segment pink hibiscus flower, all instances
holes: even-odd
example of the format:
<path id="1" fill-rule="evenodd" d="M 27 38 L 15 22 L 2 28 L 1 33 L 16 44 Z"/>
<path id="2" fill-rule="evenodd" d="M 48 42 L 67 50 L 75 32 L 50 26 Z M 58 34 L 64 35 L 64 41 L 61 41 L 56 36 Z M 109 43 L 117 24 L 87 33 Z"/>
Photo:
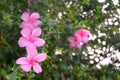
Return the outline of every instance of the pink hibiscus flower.
<path id="1" fill-rule="evenodd" d="M 77 38 L 73 36 L 69 36 L 71 37 L 68 37 L 67 41 L 68 40 L 70 44 L 69 45 L 70 48 L 76 47 L 75 46 L 80 49 L 82 48 L 82 43 L 81 45 L 82 42 L 77 40 Z"/>
<path id="2" fill-rule="evenodd" d="M 36 27 L 42 23 L 40 20 L 38 20 L 40 17 L 39 13 L 37 13 L 35 12 L 30 15 L 28 12 L 24 12 L 21 17 L 21 18 L 23 21 L 20 26 L 20 27 L 24 28 L 28 28 L 32 29 Z"/>
<path id="3" fill-rule="evenodd" d="M 31 49 L 33 48 L 36 49 L 36 47 L 39 47 L 44 45 L 45 43 L 44 39 L 38 38 L 40 35 L 42 31 L 41 32 L 41 28 L 34 28 L 32 31 L 28 28 L 23 28 L 21 31 L 22 37 L 20 37 L 18 41 L 18 45 L 21 47 L 25 47 Z"/>
<path id="4" fill-rule="evenodd" d="M 91 34 L 89 30 L 79 29 L 81 30 L 76 31 L 74 35 L 75 35 L 75 37 L 79 40 L 77 41 L 81 41 L 85 43 L 88 43 L 89 39 L 88 38 L 89 35 Z"/>
<path id="5" fill-rule="evenodd" d="M 32 70 L 31 69 L 33 66 L 33 70 L 37 73 L 41 73 L 42 71 L 42 69 L 40 65 L 39 66 L 39 62 L 40 62 L 44 61 L 47 57 L 48 56 L 44 53 L 42 53 L 38 54 L 33 52 L 32 54 L 28 53 L 30 54 L 26 57 L 22 57 L 17 59 L 16 63 L 21 65 L 21 67 L 24 71 L 28 72 Z"/>

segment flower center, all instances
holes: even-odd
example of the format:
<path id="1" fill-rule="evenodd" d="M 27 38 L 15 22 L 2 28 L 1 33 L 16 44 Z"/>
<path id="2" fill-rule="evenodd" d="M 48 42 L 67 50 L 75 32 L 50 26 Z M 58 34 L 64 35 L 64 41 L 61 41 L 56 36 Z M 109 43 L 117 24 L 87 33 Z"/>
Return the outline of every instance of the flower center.
<path id="1" fill-rule="evenodd" d="M 32 25 L 34 22 L 34 20 L 33 19 L 29 19 L 29 21 Z"/>
<path id="2" fill-rule="evenodd" d="M 28 62 L 30 62 L 30 64 L 34 64 L 35 61 L 32 59 Z"/>
<path id="3" fill-rule="evenodd" d="M 35 37 L 30 36 L 29 39 L 30 42 L 34 42 L 35 41 Z"/>

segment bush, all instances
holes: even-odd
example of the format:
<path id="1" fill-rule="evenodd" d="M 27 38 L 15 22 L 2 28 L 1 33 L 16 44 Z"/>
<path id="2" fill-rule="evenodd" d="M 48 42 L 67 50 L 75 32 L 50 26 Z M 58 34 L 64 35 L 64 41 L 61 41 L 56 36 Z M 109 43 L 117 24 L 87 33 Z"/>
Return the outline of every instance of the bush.
<path id="1" fill-rule="evenodd" d="M 120 63 L 120 56 L 119 58 L 120 52 L 119 53 L 120 48 L 120 34 L 119 21 L 120 11 L 119 6 L 119 1 L 115 3 L 113 0 L 107 0 L 102 2 L 95 0 L 31 0 L 29 6 L 28 4 L 29 0 L 10 0 L 12 1 L 6 0 L 2 1 L 2 0 L 0 2 L 0 10 L 1 8 L 0 15 L 0 70 L 0 79 L 2 80 L 6 79 L 7 80 L 114 80 L 120 80 L 120 73 L 119 69 Z M 26 55 L 26 51 L 25 48 L 20 48 L 18 44 L 18 40 L 21 35 L 20 33 L 21 29 L 20 27 L 19 27 L 22 21 L 21 17 L 22 13 L 29 10 L 32 12 L 37 12 L 41 14 L 40 20 L 42 21 L 42 25 L 38 26 L 42 29 L 42 34 L 40 37 L 44 39 L 45 39 L 46 43 L 44 47 L 39 47 L 38 50 L 40 52 L 45 52 L 47 55 L 47 59 L 39 65 L 41 65 L 42 66 L 43 72 L 39 74 L 34 73 L 33 71 L 27 72 L 23 71 L 16 63 L 17 58 L 21 57 Z M 69 36 L 73 36 L 75 32 L 80 29 L 85 29 L 90 31 L 92 35 L 88 36 L 90 41 L 88 43 L 83 45 L 81 49 L 76 48 L 70 48 L 67 39 Z"/>

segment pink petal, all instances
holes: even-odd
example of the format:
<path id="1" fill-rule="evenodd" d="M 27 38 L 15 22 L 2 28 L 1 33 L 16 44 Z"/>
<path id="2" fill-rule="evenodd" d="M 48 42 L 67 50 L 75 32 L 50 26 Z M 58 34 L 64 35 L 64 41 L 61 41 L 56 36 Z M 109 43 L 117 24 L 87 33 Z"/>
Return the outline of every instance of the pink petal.
<path id="1" fill-rule="evenodd" d="M 32 30 L 38 26 L 34 26 L 34 25 L 30 23 L 28 28 Z"/>
<path id="2" fill-rule="evenodd" d="M 42 72 L 42 68 L 41 67 L 38 63 L 34 63 L 33 66 L 33 70 L 37 73 L 41 73 Z"/>
<path id="3" fill-rule="evenodd" d="M 83 47 L 81 46 L 83 45 L 79 44 L 78 43 L 77 48 L 81 49 Z"/>
<path id="4" fill-rule="evenodd" d="M 39 13 L 32 13 L 30 17 L 30 18 L 35 19 L 39 19 L 40 17 Z"/>
<path id="5" fill-rule="evenodd" d="M 74 35 L 77 37 L 82 36 L 86 36 L 90 35 L 90 31 L 88 30 L 82 29 L 80 29 L 76 31 Z"/>
<path id="6" fill-rule="evenodd" d="M 31 41 L 26 47 L 27 48 L 36 48 L 35 43 L 34 45 Z"/>
<path id="7" fill-rule="evenodd" d="M 29 58 L 33 57 L 37 55 L 37 48 L 35 46 L 29 47 L 28 46 L 26 47 L 27 53 L 27 57 Z"/>
<path id="8" fill-rule="evenodd" d="M 31 36 L 36 36 L 34 37 L 40 36 L 41 32 L 42 32 L 41 28 L 36 28 L 34 29 L 33 30 Z"/>
<path id="9" fill-rule="evenodd" d="M 82 29 L 80 29 L 78 30 L 73 34 L 77 37 L 80 37 L 85 35 L 84 30 Z"/>
<path id="10" fill-rule="evenodd" d="M 22 58 L 18 58 L 16 61 L 16 64 L 29 64 L 29 63 L 26 57 L 20 57 Z"/>
<path id="11" fill-rule="evenodd" d="M 84 43 L 88 43 L 89 39 L 88 41 L 88 37 L 84 37 L 82 38 Z"/>
<path id="12" fill-rule="evenodd" d="M 24 47 L 28 45 L 29 43 L 29 41 L 24 37 L 20 37 L 18 41 L 18 45 L 21 47 Z"/>
<path id="13" fill-rule="evenodd" d="M 82 41 L 82 37 L 80 36 L 76 36 L 76 42 L 78 42 L 78 43 Z"/>
<path id="14" fill-rule="evenodd" d="M 75 37 L 71 36 L 67 38 L 67 41 L 71 42 L 69 43 L 74 43 L 75 41 Z"/>
<path id="15" fill-rule="evenodd" d="M 20 27 L 23 28 L 29 28 L 31 30 L 35 28 L 37 26 L 33 26 L 35 25 L 28 22 L 25 22 L 25 21 L 21 23 Z"/>
<path id="16" fill-rule="evenodd" d="M 30 17 L 28 12 L 24 12 L 21 17 L 23 19 L 21 20 L 28 21 L 29 17 Z"/>
<path id="17" fill-rule="evenodd" d="M 31 25 L 27 22 L 23 21 L 20 26 L 22 28 L 27 28 Z"/>
<path id="18" fill-rule="evenodd" d="M 35 39 L 34 44 L 38 47 L 43 46 L 45 44 L 45 40 L 40 38 L 36 38 L 36 41 Z"/>
<path id="19" fill-rule="evenodd" d="M 86 37 L 87 36 L 91 34 L 89 30 L 83 30 Z"/>
<path id="20" fill-rule="evenodd" d="M 29 72 L 31 69 L 32 65 L 30 64 L 22 64 L 21 67 L 24 71 Z"/>
<path id="21" fill-rule="evenodd" d="M 39 62 L 44 61 L 47 57 L 48 56 L 44 53 L 41 53 L 39 54 L 34 57 L 35 61 Z"/>
<path id="22" fill-rule="evenodd" d="M 23 28 L 21 31 L 22 36 L 26 37 L 27 39 L 30 35 L 31 31 L 29 28 Z"/>
<path id="23" fill-rule="evenodd" d="M 37 26 L 43 23 L 39 20 L 35 20 L 35 23 L 34 21 L 33 26 Z"/>

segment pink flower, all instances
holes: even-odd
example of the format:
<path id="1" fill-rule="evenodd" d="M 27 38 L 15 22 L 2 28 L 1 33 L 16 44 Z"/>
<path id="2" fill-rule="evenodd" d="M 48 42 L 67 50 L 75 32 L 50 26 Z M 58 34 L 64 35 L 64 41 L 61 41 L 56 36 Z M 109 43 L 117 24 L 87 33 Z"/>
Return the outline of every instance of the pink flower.
<path id="1" fill-rule="evenodd" d="M 28 28 L 32 29 L 36 27 L 42 23 L 40 20 L 38 20 L 40 17 L 39 13 L 37 13 L 35 12 L 30 15 L 28 12 L 24 12 L 21 17 L 23 21 L 21 24 L 21 27 L 24 28 Z"/>
<path id="2" fill-rule="evenodd" d="M 20 37 L 18 41 L 18 45 L 21 47 L 25 47 L 31 49 L 33 48 L 36 49 L 36 47 L 39 47 L 44 45 L 45 43 L 44 39 L 38 38 L 39 35 L 40 37 L 41 31 L 42 33 L 41 28 L 34 28 L 32 31 L 28 28 L 23 28 L 21 31 L 22 37 Z"/>
<path id="3" fill-rule="evenodd" d="M 80 41 L 85 42 L 83 43 L 88 43 L 89 39 L 88 41 L 88 36 L 91 34 L 89 30 L 81 29 L 77 31 L 76 31 L 74 35 L 75 35 L 76 38 Z"/>
<path id="4" fill-rule="evenodd" d="M 76 37 L 72 36 L 70 36 L 70 38 L 69 36 L 67 40 L 68 40 L 70 44 L 69 45 L 70 48 L 76 47 L 75 46 L 80 49 L 82 48 L 82 45 L 80 41 L 78 41 Z"/>
<path id="5" fill-rule="evenodd" d="M 38 54 L 33 52 L 32 54 L 28 53 L 30 54 L 26 57 L 22 57 L 17 59 L 16 63 L 21 65 L 21 67 L 24 71 L 28 72 L 32 70 L 31 69 L 33 66 L 33 70 L 37 73 L 41 73 L 42 71 L 42 69 L 40 65 L 39 66 L 39 62 L 40 62 L 44 61 L 47 57 L 48 56 L 44 53 L 42 53 Z"/>

